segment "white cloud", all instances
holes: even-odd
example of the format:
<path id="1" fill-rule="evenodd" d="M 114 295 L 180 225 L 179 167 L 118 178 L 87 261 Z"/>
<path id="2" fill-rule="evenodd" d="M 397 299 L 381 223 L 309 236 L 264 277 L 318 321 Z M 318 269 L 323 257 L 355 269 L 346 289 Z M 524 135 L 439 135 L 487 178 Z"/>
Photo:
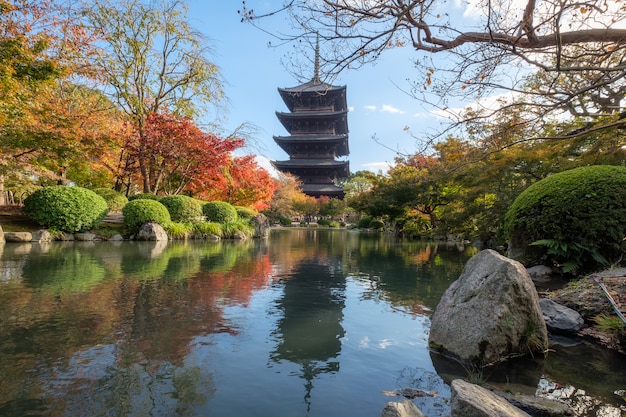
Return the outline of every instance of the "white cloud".
<path id="1" fill-rule="evenodd" d="M 349 112 L 353 112 L 355 110 L 354 106 L 348 106 L 348 110 Z"/>
<path id="2" fill-rule="evenodd" d="M 374 105 L 367 105 L 363 107 L 365 108 L 365 109 L 369 111 L 376 111 L 377 107 Z"/>
<path id="3" fill-rule="evenodd" d="M 385 174 L 393 164 L 389 162 L 371 162 L 362 164 L 360 165 L 371 172 L 377 173 L 380 171 Z"/>
<path id="4" fill-rule="evenodd" d="M 382 112 L 400 114 L 404 114 L 405 112 L 391 105 L 385 104 L 384 103 L 380 111 Z"/>

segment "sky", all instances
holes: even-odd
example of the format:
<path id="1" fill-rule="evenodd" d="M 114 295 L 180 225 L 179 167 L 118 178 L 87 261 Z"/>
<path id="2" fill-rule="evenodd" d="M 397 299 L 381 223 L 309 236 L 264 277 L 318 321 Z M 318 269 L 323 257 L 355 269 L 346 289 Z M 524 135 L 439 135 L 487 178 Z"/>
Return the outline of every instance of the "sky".
<path id="1" fill-rule="evenodd" d="M 276 118 L 275 111 L 288 111 L 276 89 L 301 85 L 282 64 L 286 55 L 292 50 L 293 46 L 269 47 L 267 42 L 277 42 L 269 35 L 247 23 L 241 23 L 237 10 L 242 8 L 241 0 L 188 0 L 190 23 L 209 38 L 213 53 L 210 58 L 218 65 L 226 82 L 227 111 L 220 123 L 228 134 L 244 122 L 256 127 L 250 147 L 245 152 L 256 154 L 258 164 L 270 170 L 269 160 L 286 160 L 290 157 L 274 142 L 273 136 L 289 134 Z M 350 154 L 347 158 L 350 162 L 350 171 L 368 170 L 375 172 L 386 171 L 398 151 L 402 153 L 414 153 L 417 149 L 415 140 L 404 129 L 409 126 L 413 135 L 434 128 L 441 122 L 435 114 L 405 92 L 411 89 L 407 79 L 419 79 L 413 63 L 417 56 L 411 47 L 394 49 L 375 65 L 341 74 L 332 84 L 347 86 L 349 140 Z M 259 15 L 279 8 L 283 0 L 247 0 L 247 6 Z M 268 22 L 269 30 L 280 29 L 282 24 L 287 28 L 286 15 Z M 309 76 L 313 78 L 313 67 Z M 373 139 L 374 135 L 380 143 Z"/>

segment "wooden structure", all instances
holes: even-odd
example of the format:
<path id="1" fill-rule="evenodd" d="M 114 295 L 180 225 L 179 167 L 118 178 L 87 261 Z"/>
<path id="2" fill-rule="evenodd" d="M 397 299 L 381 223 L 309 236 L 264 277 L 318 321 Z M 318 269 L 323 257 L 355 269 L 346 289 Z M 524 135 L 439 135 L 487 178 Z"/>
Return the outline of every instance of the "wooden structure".
<path id="1" fill-rule="evenodd" d="M 296 87 L 277 89 L 289 112 L 276 112 L 277 117 L 288 132 L 289 136 L 274 136 L 274 141 L 290 156 L 289 160 L 281 161 L 272 161 L 273 166 L 281 172 L 289 173 L 300 179 L 304 194 L 315 197 L 325 196 L 337 198 L 344 198 L 343 188 L 336 183 L 350 175 L 349 161 L 337 159 L 349 155 L 347 113 L 346 86 L 335 86 L 322 82 L 319 77 L 319 62 L 317 53 L 315 68 L 315 74 L 312 80 Z"/>

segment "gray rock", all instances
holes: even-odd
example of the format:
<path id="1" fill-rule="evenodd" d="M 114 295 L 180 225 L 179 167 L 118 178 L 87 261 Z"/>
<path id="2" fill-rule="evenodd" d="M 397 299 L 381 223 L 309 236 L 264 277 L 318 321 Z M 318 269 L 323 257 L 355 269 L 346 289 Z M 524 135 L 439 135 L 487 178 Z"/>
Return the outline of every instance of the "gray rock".
<path id="1" fill-rule="evenodd" d="M 554 278 L 554 271 L 551 267 L 544 265 L 536 265 L 526 269 L 533 282 L 538 282 L 542 283 L 550 281 Z"/>
<path id="2" fill-rule="evenodd" d="M 505 399 L 511 404 L 535 417 L 569 417 L 573 415 L 569 406 L 563 402 L 547 398 L 528 395 L 514 394 L 507 392 L 497 392 L 497 394 Z"/>
<path id="3" fill-rule="evenodd" d="M 264 238 L 269 236 L 270 227 L 270 223 L 268 218 L 263 214 L 259 213 L 252 219 L 252 223 L 254 226 L 255 231 L 254 232 L 254 238 Z"/>
<path id="4" fill-rule="evenodd" d="M 382 410 L 381 417 L 425 417 L 425 416 L 414 403 L 408 400 L 406 400 L 399 402 L 388 402 Z"/>
<path id="5" fill-rule="evenodd" d="M 5 231 L 4 236 L 6 242 L 31 242 L 32 240 L 32 233 L 28 232 L 6 232 Z"/>
<path id="6" fill-rule="evenodd" d="M 162 226 L 156 223 L 146 223 L 140 227 L 139 231 L 135 236 L 135 240 L 142 241 L 167 241 L 168 237 Z"/>
<path id="7" fill-rule="evenodd" d="M 233 234 L 233 239 L 242 240 L 246 240 L 247 238 L 246 234 L 244 232 L 238 231 Z"/>
<path id="8" fill-rule="evenodd" d="M 543 316 L 548 329 L 553 332 L 560 333 L 575 333 L 581 330 L 584 325 L 584 319 L 578 312 L 568 307 L 559 304 L 549 299 L 544 298 L 539 301 Z"/>
<path id="9" fill-rule="evenodd" d="M 78 241 L 93 241 L 96 237 L 96 235 L 92 233 L 84 232 L 86 233 L 75 233 L 74 236 L 75 240 Z"/>
<path id="10" fill-rule="evenodd" d="M 486 389 L 459 379 L 452 381 L 451 390 L 451 417 L 531 417 L 529 414 L 514 406 L 503 398 Z"/>
<path id="11" fill-rule="evenodd" d="M 39 243 L 45 242 L 49 242 L 53 241 L 52 236 L 48 230 L 42 229 L 43 230 L 39 230 L 32 233 L 32 241 L 35 242 L 41 242 Z"/>
<path id="12" fill-rule="evenodd" d="M 539 305 L 539 299 L 534 285 L 522 264 L 507 258 L 492 250 L 483 250 L 471 258 L 467 263 L 461 275 L 445 292 L 433 314 L 429 338 L 430 346 L 457 357 L 463 361 L 481 364 L 486 364 L 503 360 L 510 356 L 545 350 L 548 345 L 547 329 Z"/>
<path id="13" fill-rule="evenodd" d="M 5 239 L 3 230 L 0 224 L 0 244 L 5 242 Z"/>
<path id="14" fill-rule="evenodd" d="M 119 241 L 123 241 L 124 240 L 123 236 L 119 234 L 116 234 L 112 236 L 107 240 L 110 241 L 115 242 Z"/>

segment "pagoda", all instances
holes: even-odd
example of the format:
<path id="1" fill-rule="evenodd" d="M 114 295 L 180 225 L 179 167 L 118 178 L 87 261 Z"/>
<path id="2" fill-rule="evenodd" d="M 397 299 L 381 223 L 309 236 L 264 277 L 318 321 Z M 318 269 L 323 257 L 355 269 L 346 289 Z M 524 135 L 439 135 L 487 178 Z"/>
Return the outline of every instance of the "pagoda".
<path id="1" fill-rule="evenodd" d="M 271 162 L 277 170 L 296 176 L 302 182 L 302 191 L 307 195 L 315 197 L 326 196 L 336 198 L 344 198 L 343 188 L 337 184 L 337 180 L 349 177 L 349 161 L 337 159 L 349 155 L 347 113 L 346 86 L 334 86 L 321 81 L 319 75 L 319 46 L 316 51 L 314 76 L 312 80 L 296 87 L 277 89 L 289 112 L 276 112 L 277 117 L 288 132 L 289 136 L 273 136 L 274 141 L 289 155 L 289 160 Z"/>

